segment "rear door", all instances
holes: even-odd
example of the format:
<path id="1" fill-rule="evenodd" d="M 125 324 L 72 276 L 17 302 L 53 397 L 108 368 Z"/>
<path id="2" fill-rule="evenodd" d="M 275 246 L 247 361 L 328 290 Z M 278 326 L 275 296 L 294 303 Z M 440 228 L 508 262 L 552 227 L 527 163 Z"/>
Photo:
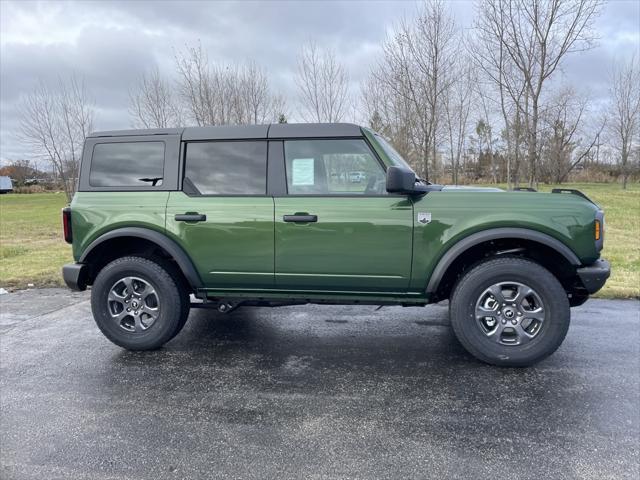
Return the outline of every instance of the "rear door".
<path id="1" fill-rule="evenodd" d="M 283 145 L 287 195 L 275 198 L 275 284 L 280 289 L 355 292 L 383 292 L 406 293 L 411 273 L 413 220 L 413 204 L 406 196 L 388 195 L 385 189 L 385 169 L 363 138 L 342 138 L 334 139 L 284 140 Z"/>
<path id="2" fill-rule="evenodd" d="M 166 227 L 168 232 L 184 249 L 190 256 L 207 288 L 225 289 L 244 288 L 272 288 L 274 284 L 274 205 L 272 196 L 266 196 L 267 168 L 267 140 L 234 140 L 230 141 L 197 141 L 185 143 L 182 191 L 171 192 L 167 206 Z"/>

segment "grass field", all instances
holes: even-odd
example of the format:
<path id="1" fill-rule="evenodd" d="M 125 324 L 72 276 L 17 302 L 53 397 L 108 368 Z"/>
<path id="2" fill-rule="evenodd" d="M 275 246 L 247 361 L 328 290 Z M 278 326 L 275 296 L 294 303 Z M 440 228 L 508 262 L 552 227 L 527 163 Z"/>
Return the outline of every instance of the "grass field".
<path id="1" fill-rule="evenodd" d="M 43 286 L 62 285 L 60 269 L 64 263 L 71 261 L 71 248 L 62 239 L 60 210 L 67 203 L 63 192 L 25 195 L 12 194 L 0 196 L 0 288 L 25 288 L 31 284 L 37 287 Z M 612 262 L 613 275 L 605 287 L 597 296 L 601 297 L 620 298 L 640 297 L 640 185 L 630 185 L 627 191 L 623 191 L 619 185 L 609 184 L 564 184 L 563 187 L 580 189 L 605 209 L 606 217 L 606 235 L 603 256 Z M 553 186 L 541 186 L 540 190 L 549 191 Z"/>

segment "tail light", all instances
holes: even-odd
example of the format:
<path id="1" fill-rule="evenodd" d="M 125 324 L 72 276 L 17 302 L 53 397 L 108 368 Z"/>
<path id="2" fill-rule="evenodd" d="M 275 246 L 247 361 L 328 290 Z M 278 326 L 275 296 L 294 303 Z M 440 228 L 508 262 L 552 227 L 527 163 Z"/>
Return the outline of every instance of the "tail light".
<path id="1" fill-rule="evenodd" d="M 62 209 L 63 228 L 64 234 L 64 240 L 68 243 L 72 243 L 72 235 L 71 212 L 71 207 L 66 207 Z"/>

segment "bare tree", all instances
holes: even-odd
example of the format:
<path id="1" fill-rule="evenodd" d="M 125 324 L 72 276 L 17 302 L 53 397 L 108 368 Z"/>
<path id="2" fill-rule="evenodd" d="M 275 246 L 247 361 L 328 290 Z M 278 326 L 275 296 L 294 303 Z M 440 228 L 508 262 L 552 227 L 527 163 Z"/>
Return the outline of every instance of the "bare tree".
<path id="1" fill-rule="evenodd" d="M 431 174 L 429 163 L 437 170 L 437 146 L 439 135 L 442 131 L 442 114 L 445 97 L 453 81 L 452 75 L 456 54 L 456 44 L 457 32 L 453 19 L 446 11 L 444 4 L 438 0 L 424 2 L 415 19 L 401 22 L 383 46 L 383 60 L 371 73 L 383 88 L 383 94 L 396 109 L 400 109 L 395 116 L 404 123 L 401 130 L 405 130 L 412 143 L 412 148 L 417 157 L 418 169 L 427 180 Z"/>
<path id="2" fill-rule="evenodd" d="M 178 86 L 179 95 L 184 103 L 187 116 L 198 125 L 255 124 L 278 120 L 279 116 L 286 114 L 286 103 L 283 97 L 271 92 L 266 71 L 254 62 L 228 65 L 214 64 L 199 44 L 197 47 L 187 47 L 186 50 L 176 55 L 176 63 L 179 77 Z"/>
<path id="3" fill-rule="evenodd" d="M 166 128 L 177 127 L 181 125 L 181 114 L 179 104 L 171 84 L 162 77 L 157 67 L 150 72 L 143 74 L 139 79 L 133 90 L 129 94 L 130 100 L 129 111 L 136 128 Z"/>
<path id="4" fill-rule="evenodd" d="M 504 72 L 515 72 L 524 85 L 524 95 L 520 96 L 516 106 L 523 117 L 527 143 L 527 157 L 529 165 L 529 182 L 532 186 L 538 177 L 536 172 L 539 149 L 539 129 L 541 101 L 546 85 L 568 54 L 589 49 L 593 43 L 592 25 L 601 4 L 601 0 L 577 0 L 573 1 L 555 0 L 487 0 L 481 4 L 476 27 L 481 33 L 481 38 L 494 37 L 489 47 L 495 49 L 497 43 L 500 57 L 499 76 Z M 510 91 L 511 98 L 516 98 L 517 86 Z M 498 81 L 504 84 L 504 78 L 499 77 Z"/>
<path id="5" fill-rule="evenodd" d="M 321 50 L 314 42 L 310 42 L 302 48 L 298 58 L 298 69 L 296 77 L 303 117 L 308 121 L 325 122 L 337 122 L 342 120 L 348 107 L 348 86 L 349 82 L 348 75 L 344 67 L 337 61 L 335 53 L 331 49 Z"/>
<path id="6" fill-rule="evenodd" d="M 635 55 L 626 63 L 615 66 L 611 75 L 611 99 L 609 128 L 620 154 L 620 162 L 623 179 L 623 189 L 626 189 L 629 175 L 629 159 L 633 146 L 637 148 L 640 140 L 640 71 Z"/>
<path id="7" fill-rule="evenodd" d="M 78 174 L 79 163 L 85 138 L 93 129 L 94 104 L 88 97 L 83 81 L 72 75 L 66 82 L 60 77 L 54 87 L 48 86 L 42 82 L 26 97 L 21 105 L 19 135 L 22 140 L 33 148 L 35 152 L 51 163 L 70 202 L 75 191 Z"/>
<path id="8" fill-rule="evenodd" d="M 459 183 L 459 174 L 460 162 L 468 134 L 470 112 L 473 101 L 473 84 L 475 80 L 472 69 L 465 54 L 459 57 L 458 67 L 456 71 L 456 80 L 448 93 L 444 98 L 444 105 L 445 123 L 447 134 L 448 146 L 452 172 L 452 181 L 455 185 Z"/>

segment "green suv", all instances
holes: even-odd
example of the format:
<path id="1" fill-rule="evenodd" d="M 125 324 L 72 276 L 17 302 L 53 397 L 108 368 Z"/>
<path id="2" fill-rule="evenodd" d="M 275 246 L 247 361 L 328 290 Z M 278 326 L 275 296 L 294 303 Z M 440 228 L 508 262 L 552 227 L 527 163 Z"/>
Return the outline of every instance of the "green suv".
<path id="1" fill-rule="evenodd" d="M 65 240 L 72 243 L 75 262 L 62 268 L 66 285 L 80 291 L 91 285 L 91 305 L 96 324 L 112 342 L 130 350 L 156 349 L 178 334 L 186 322 L 190 307 L 211 307 L 227 313 L 239 306 L 276 306 L 308 303 L 422 306 L 449 298 L 451 324 L 460 343 L 479 360 L 498 365 L 526 366 L 545 358 L 558 348 L 568 331 L 571 306 L 579 305 L 603 286 L 611 271 L 607 261 L 600 259 L 604 232 L 603 212 L 579 191 L 567 190 L 543 193 L 482 188 L 462 188 L 434 185 L 419 179 L 404 160 L 382 137 L 370 130 L 353 124 L 277 124 L 252 126 L 232 126 L 98 132 L 86 139 L 76 192 L 71 205 L 63 210 Z"/>

